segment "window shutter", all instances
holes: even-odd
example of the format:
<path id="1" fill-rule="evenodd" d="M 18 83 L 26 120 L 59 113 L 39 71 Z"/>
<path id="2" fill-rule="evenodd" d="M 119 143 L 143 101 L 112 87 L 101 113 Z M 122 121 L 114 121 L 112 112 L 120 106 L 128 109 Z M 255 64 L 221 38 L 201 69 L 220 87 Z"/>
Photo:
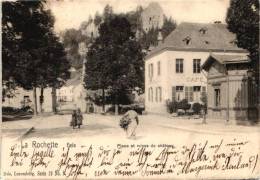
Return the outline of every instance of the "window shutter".
<path id="1" fill-rule="evenodd" d="M 151 86 L 151 102 L 153 102 L 153 88 Z"/>
<path id="2" fill-rule="evenodd" d="M 188 91 L 189 93 L 188 88 L 189 87 L 185 86 L 185 100 L 186 98 L 189 102 L 189 98 L 188 95 L 189 97 Z"/>
<path id="3" fill-rule="evenodd" d="M 193 86 L 190 86 L 189 89 L 189 101 L 192 102 L 193 100 Z"/>
<path id="4" fill-rule="evenodd" d="M 151 88 L 149 88 L 148 91 L 148 101 L 150 101 L 151 92 Z"/>
<path id="5" fill-rule="evenodd" d="M 205 96 L 206 96 L 206 87 L 204 86 L 202 86 L 202 95 Z"/>
<path id="6" fill-rule="evenodd" d="M 155 97 L 155 101 L 158 102 L 158 88 L 156 87 Z"/>
<path id="7" fill-rule="evenodd" d="M 160 86 L 160 103 L 162 100 L 162 88 Z"/>
<path id="8" fill-rule="evenodd" d="M 184 71 L 184 64 L 183 66 L 184 61 L 183 63 L 184 60 L 182 58 L 181 62 L 181 66 L 180 70 L 181 68 L 181 73 L 185 72 Z"/>
<path id="9" fill-rule="evenodd" d="M 176 86 L 173 86 L 172 89 L 172 101 L 176 101 Z"/>

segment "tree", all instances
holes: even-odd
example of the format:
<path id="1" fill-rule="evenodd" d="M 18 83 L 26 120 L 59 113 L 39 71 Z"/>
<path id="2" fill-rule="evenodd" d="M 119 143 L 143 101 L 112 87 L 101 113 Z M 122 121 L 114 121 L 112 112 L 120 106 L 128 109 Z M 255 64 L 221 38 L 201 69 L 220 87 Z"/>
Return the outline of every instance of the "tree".
<path id="1" fill-rule="evenodd" d="M 176 27 L 177 26 L 175 21 L 171 19 L 173 18 L 169 17 L 171 18 L 166 18 L 168 17 L 164 16 L 164 20 L 163 25 L 161 29 L 161 31 L 163 39 L 165 39 Z"/>
<path id="2" fill-rule="evenodd" d="M 138 40 L 141 36 L 143 32 L 142 27 L 142 21 L 141 17 L 143 10 L 142 6 L 137 6 L 136 10 L 134 11 L 133 11 L 126 13 L 126 17 L 129 22 L 131 25 L 132 30 L 135 34 L 136 32 L 136 37 Z"/>
<path id="3" fill-rule="evenodd" d="M 86 38 L 86 37 L 82 35 L 81 31 L 76 29 L 72 29 L 74 28 L 70 29 L 67 29 L 62 35 L 63 42 L 67 52 L 67 57 L 72 66 L 78 69 L 82 67 L 83 61 L 79 53 L 79 44 L 87 39 Z M 82 24 L 83 26 L 83 23 Z"/>
<path id="4" fill-rule="evenodd" d="M 226 21 L 228 25 L 228 29 L 232 32 L 236 34 L 238 47 L 240 47 L 246 49 L 250 52 L 250 57 L 252 60 L 252 69 L 254 69 L 255 73 L 255 77 L 257 81 L 258 86 L 259 84 L 259 1 L 257 0 L 246 0 L 248 1 L 240 0 L 231 0 L 230 2 L 230 6 L 227 12 L 227 14 Z"/>
<path id="5" fill-rule="evenodd" d="M 108 4 L 107 4 L 104 9 L 103 13 L 103 17 L 104 21 L 106 21 L 111 20 L 111 19 L 113 16 L 114 15 L 112 6 L 111 6 Z"/>
<path id="6" fill-rule="evenodd" d="M 159 29 L 157 28 L 152 27 L 147 33 L 144 33 L 144 34 L 139 41 L 140 41 L 142 48 L 143 49 L 147 50 L 152 46 L 154 47 L 158 45 L 158 39 Z"/>
<path id="7" fill-rule="evenodd" d="M 132 91 L 136 87 L 144 88 L 144 66 L 143 55 L 139 44 L 134 38 L 134 34 L 131 29 L 131 26 L 127 19 L 122 15 L 113 15 L 112 19 L 107 19 L 100 25 L 99 32 L 100 36 L 94 41 L 89 50 L 87 54 L 86 70 L 85 83 L 86 88 L 94 90 L 102 89 L 103 91 L 106 90 L 110 93 L 113 102 L 118 108 L 119 100 L 119 96 L 121 96 Z"/>
<path id="8" fill-rule="evenodd" d="M 45 0 L 39 1 L 25 1 L 3 2 L 3 47 L 3 72 L 5 81 L 9 81 L 10 77 L 19 87 L 29 90 L 33 89 L 34 95 L 34 102 L 35 116 L 37 113 L 37 104 L 36 87 L 43 88 L 48 86 L 53 87 L 60 83 L 61 85 L 68 76 L 68 72 L 69 67 L 68 63 L 64 57 L 64 49 L 53 32 L 54 18 L 49 10 L 45 10 Z"/>
<path id="9" fill-rule="evenodd" d="M 99 26 L 101 24 L 102 20 L 102 17 L 97 11 L 94 18 L 94 22 L 95 26 Z"/>

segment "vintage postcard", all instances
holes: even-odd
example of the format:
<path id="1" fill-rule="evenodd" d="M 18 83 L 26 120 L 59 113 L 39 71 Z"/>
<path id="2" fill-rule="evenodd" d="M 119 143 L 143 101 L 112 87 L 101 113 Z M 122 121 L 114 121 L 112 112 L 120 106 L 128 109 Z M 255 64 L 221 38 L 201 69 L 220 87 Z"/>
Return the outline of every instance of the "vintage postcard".
<path id="1" fill-rule="evenodd" d="M 5 180 L 14 179 L 260 179 L 260 126 L 259 113 L 260 109 L 259 82 L 259 1 L 255 0 L 36 0 L 13 0 L 1 2 L 2 85 L 2 112 L 0 158 L 0 178 Z"/>

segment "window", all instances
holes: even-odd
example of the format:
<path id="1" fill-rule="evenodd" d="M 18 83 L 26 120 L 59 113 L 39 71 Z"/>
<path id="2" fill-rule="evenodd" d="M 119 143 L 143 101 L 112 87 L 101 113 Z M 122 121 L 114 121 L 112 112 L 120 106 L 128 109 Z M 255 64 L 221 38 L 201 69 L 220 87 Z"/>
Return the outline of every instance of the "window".
<path id="1" fill-rule="evenodd" d="M 200 92 L 201 86 L 193 86 L 193 91 L 196 92 Z"/>
<path id="2" fill-rule="evenodd" d="M 153 64 L 149 64 L 149 68 L 148 66 L 149 72 L 149 77 L 152 78 L 153 76 Z"/>
<path id="3" fill-rule="evenodd" d="M 219 89 L 214 89 L 214 97 L 215 103 L 215 107 L 220 107 L 220 89 L 218 88 Z"/>
<path id="4" fill-rule="evenodd" d="M 184 87 L 182 86 L 176 86 L 176 100 L 179 101 L 183 99 L 184 99 L 185 95 L 184 97 L 185 94 L 184 93 Z"/>
<path id="5" fill-rule="evenodd" d="M 186 45 L 192 44 L 191 43 L 191 39 L 188 35 L 187 37 L 182 40 L 186 43 Z"/>
<path id="6" fill-rule="evenodd" d="M 148 90 L 148 101 L 153 102 L 153 90 L 151 86 Z"/>
<path id="7" fill-rule="evenodd" d="M 201 59 L 193 59 L 193 73 L 200 73 L 200 72 L 201 66 L 200 68 Z"/>
<path id="8" fill-rule="evenodd" d="M 176 73 L 183 73 L 183 59 L 176 59 Z"/>
<path id="9" fill-rule="evenodd" d="M 157 87 L 156 90 L 156 99 L 155 97 L 156 101 L 157 102 L 161 102 L 162 100 L 162 94 L 161 87 Z"/>
<path id="10" fill-rule="evenodd" d="M 202 28 L 198 31 L 202 34 L 206 34 L 207 30 L 208 29 L 204 27 Z"/>
<path id="11" fill-rule="evenodd" d="M 157 69 L 158 67 L 157 71 L 158 77 L 160 74 L 160 67 L 161 69 L 160 65 L 160 61 L 158 61 L 157 64 Z"/>
<path id="12" fill-rule="evenodd" d="M 182 92 L 183 90 L 183 86 L 176 86 L 176 92 Z"/>

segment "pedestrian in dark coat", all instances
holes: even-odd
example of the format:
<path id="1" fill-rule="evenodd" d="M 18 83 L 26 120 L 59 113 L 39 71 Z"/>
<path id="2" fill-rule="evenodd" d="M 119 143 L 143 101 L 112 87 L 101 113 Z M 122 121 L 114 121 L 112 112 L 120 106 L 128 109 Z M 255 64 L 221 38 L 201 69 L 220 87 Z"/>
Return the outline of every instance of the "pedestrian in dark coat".
<path id="1" fill-rule="evenodd" d="M 70 124 L 70 126 L 72 126 L 74 130 L 75 126 L 77 126 L 77 114 L 76 110 L 73 110 L 72 117 Z"/>
<path id="2" fill-rule="evenodd" d="M 77 125 L 79 129 L 81 125 L 82 125 L 83 117 L 83 116 L 81 112 L 80 108 L 78 108 L 77 111 L 77 116 L 76 114 L 77 118 Z"/>

